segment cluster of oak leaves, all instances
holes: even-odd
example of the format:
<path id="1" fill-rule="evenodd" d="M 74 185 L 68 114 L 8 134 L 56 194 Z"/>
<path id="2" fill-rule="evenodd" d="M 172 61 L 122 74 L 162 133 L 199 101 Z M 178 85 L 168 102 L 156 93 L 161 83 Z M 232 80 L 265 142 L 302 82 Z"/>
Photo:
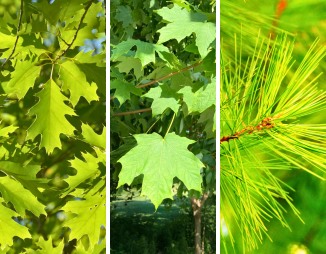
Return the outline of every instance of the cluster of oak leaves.
<path id="1" fill-rule="evenodd" d="M 26 219 L 26 209 L 39 218 L 41 215 L 48 216 L 49 207 L 44 205 L 45 191 L 51 189 L 49 185 L 50 179 L 38 178 L 37 173 L 43 168 L 32 160 L 43 149 L 48 156 L 62 148 L 61 133 L 72 139 L 82 141 L 88 145 L 91 152 L 81 153 L 83 158 L 77 157 L 70 161 L 71 167 L 77 170 L 77 174 L 64 179 L 70 186 L 57 193 L 60 199 L 69 195 L 73 198 L 58 209 L 75 215 L 62 226 L 71 229 L 69 240 L 78 239 L 88 234 L 89 244 L 88 253 L 98 253 L 105 249 L 105 239 L 100 242 L 100 227 L 106 225 L 106 175 L 101 174 L 99 167 L 106 164 L 106 130 L 104 126 L 102 135 L 97 134 L 89 124 L 82 123 L 82 133 L 78 136 L 74 134 L 75 128 L 66 118 L 67 115 L 76 116 L 75 108 L 82 96 L 89 102 L 105 98 L 105 83 L 106 79 L 105 62 L 105 51 L 95 55 L 91 52 L 78 51 L 79 47 L 84 46 L 84 39 L 95 39 L 105 36 L 105 13 L 103 1 L 76 0 L 68 1 L 56 0 L 51 4 L 45 1 L 20 1 L 18 17 L 14 19 L 7 11 L 0 19 L 0 41 L 1 59 L 8 59 L 0 70 L 1 103 L 4 113 L 12 101 L 24 101 L 27 93 L 39 89 L 39 93 L 34 93 L 37 102 L 26 114 L 34 120 L 28 129 L 24 129 L 27 135 L 24 141 L 16 139 L 19 124 L 1 127 L 0 132 L 1 145 L 0 150 L 0 193 L 0 253 L 6 253 L 23 239 L 34 238 L 34 234 L 19 218 Z M 32 240 L 37 244 L 23 250 L 27 253 L 41 252 L 46 253 L 62 253 L 65 244 L 63 240 L 54 248 L 51 235 L 46 239 L 36 234 L 37 238 Z M 77 253 L 86 252 L 82 244 L 77 244 Z M 52 40 L 51 46 L 47 46 L 46 40 Z M 69 90 L 70 99 L 63 94 Z M 32 142 L 37 137 L 41 137 L 39 142 Z M 87 181 L 88 185 L 79 187 Z M 45 80 L 40 83 L 36 80 Z"/>

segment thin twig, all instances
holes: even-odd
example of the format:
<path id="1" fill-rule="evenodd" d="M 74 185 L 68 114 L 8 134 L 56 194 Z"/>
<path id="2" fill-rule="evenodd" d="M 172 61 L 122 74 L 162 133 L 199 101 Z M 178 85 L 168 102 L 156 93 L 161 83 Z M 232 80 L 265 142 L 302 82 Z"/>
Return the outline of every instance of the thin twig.
<path id="1" fill-rule="evenodd" d="M 193 65 L 192 65 L 180 70 L 181 71 L 177 71 L 169 74 L 165 76 L 158 79 L 154 79 L 154 80 L 144 84 L 137 87 L 135 88 L 142 88 L 148 86 L 165 79 L 180 73 L 190 69 L 199 65 L 203 63 L 203 61 L 197 63 Z M 114 97 L 110 97 L 110 100 L 112 100 L 116 97 L 112 96 Z"/>
<path id="2" fill-rule="evenodd" d="M 65 50 L 58 56 L 57 56 L 56 60 L 64 55 L 65 55 L 65 54 L 70 48 L 76 39 L 77 37 L 77 35 L 79 31 L 83 21 L 86 15 L 88 10 L 92 4 L 94 0 L 91 0 L 91 1 L 85 9 L 85 11 L 81 19 L 75 34 L 71 42 Z"/>
<path id="3" fill-rule="evenodd" d="M 137 110 L 126 112 L 121 113 L 113 114 L 113 116 L 119 116 L 133 114 L 145 112 L 150 111 L 152 111 L 152 108 L 147 108 L 143 109 Z"/>
<path id="4" fill-rule="evenodd" d="M 15 52 L 19 37 L 18 32 L 19 34 L 22 19 L 23 11 L 23 1 L 25 0 L 21 0 L 21 8 L 20 13 L 18 26 L 17 30 L 17 34 L 15 43 L 11 54 L 10 55 L 0 67 L 0 69 L 7 63 L 14 53 Z"/>
<path id="5" fill-rule="evenodd" d="M 165 76 L 158 79 L 156 79 L 152 81 L 139 86 L 136 88 L 142 88 L 148 86 L 165 79 L 180 73 L 184 71 L 188 70 L 197 66 L 203 63 L 203 61 L 197 63 L 193 65 L 192 65 L 180 70 L 181 71 L 177 71 L 169 74 Z"/>

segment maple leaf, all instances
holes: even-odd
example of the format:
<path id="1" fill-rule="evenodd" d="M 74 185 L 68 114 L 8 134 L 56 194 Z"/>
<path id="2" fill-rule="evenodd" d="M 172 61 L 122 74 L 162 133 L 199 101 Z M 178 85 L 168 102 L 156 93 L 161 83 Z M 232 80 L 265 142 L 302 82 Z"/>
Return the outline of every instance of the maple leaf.
<path id="1" fill-rule="evenodd" d="M 122 22 L 123 27 L 125 28 L 129 26 L 133 22 L 131 12 L 131 10 L 129 6 L 125 7 L 126 6 L 118 6 L 117 9 L 117 13 L 115 17 L 116 20 L 120 22 Z"/>
<path id="2" fill-rule="evenodd" d="M 35 79 L 40 75 L 41 67 L 36 65 L 37 61 L 37 58 L 32 56 L 27 56 L 24 61 L 16 61 L 16 63 L 14 67 L 15 69 L 11 74 L 11 78 L 9 82 L 3 87 L 4 91 L 8 94 L 17 94 L 18 99 L 20 99 L 24 97 L 29 89 L 30 88 L 34 86 Z"/>
<path id="3" fill-rule="evenodd" d="M 11 178 L 7 176 L 8 177 L 0 177 L 0 191 L 5 202 L 7 203 L 10 201 L 14 206 L 16 211 L 23 217 L 25 217 L 25 211 L 26 209 L 30 211 L 38 217 L 42 214 L 46 215 L 45 210 L 44 211 L 45 206 L 40 203 L 32 193 L 27 190 L 18 182 Z"/>
<path id="4" fill-rule="evenodd" d="M 160 34 L 159 41 L 158 43 L 163 43 L 171 39 L 175 39 L 179 42 L 186 37 L 191 35 L 192 33 L 196 33 L 196 45 L 201 56 L 203 58 L 208 54 L 210 45 L 216 40 L 216 24 L 211 22 L 207 22 L 207 16 L 201 13 L 190 11 L 175 4 L 172 9 L 165 7 L 161 9 L 156 11 L 162 17 L 165 22 L 170 22 L 164 27 L 158 30 Z"/>
<path id="5" fill-rule="evenodd" d="M 130 100 L 130 92 L 137 95 L 141 95 L 143 91 L 141 89 L 137 88 L 132 84 L 123 80 L 118 79 L 114 79 L 116 80 L 110 82 L 110 89 L 116 89 L 114 95 L 114 97 L 116 97 L 120 103 L 120 107 L 126 100 Z"/>
<path id="6" fill-rule="evenodd" d="M 144 70 L 142 69 L 142 65 L 139 59 L 134 58 L 135 52 L 132 54 L 124 54 L 124 55 L 117 58 L 116 61 L 120 61 L 120 63 L 115 66 L 115 67 L 119 69 L 120 73 L 126 73 L 128 74 L 131 70 L 132 68 L 134 71 L 134 73 L 137 79 L 142 78 L 140 77 L 144 76 Z M 134 51 L 129 51 L 132 52 Z"/>
<path id="7" fill-rule="evenodd" d="M 7 245 L 12 246 L 13 244 L 13 237 L 17 236 L 22 239 L 28 238 L 32 238 L 28 230 L 28 228 L 21 225 L 13 220 L 12 217 L 17 217 L 20 215 L 10 209 L 5 207 L 1 204 L 3 200 L 4 199 L 0 198 L 0 243 L 1 247 L 0 248 L 3 248 Z"/>
<path id="8" fill-rule="evenodd" d="M 143 67 L 149 63 L 151 62 L 155 63 L 155 52 L 157 52 L 160 57 L 165 61 L 169 63 L 172 67 L 175 64 L 171 62 L 171 59 L 176 59 L 170 56 L 173 54 L 169 52 L 168 48 L 162 45 L 156 45 L 151 43 L 145 42 L 138 40 L 127 40 L 129 41 L 124 41 L 118 44 L 115 50 L 113 50 L 113 53 L 111 58 L 113 61 L 117 61 L 117 58 L 129 52 L 130 49 L 135 46 L 138 48 L 134 57 L 139 59 L 141 62 Z"/>
<path id="9" fill-rule="evenodd" d="M 176 91 L 172 89 L 167 85 L 161 85 L 155 88 L 151 88 L 149 92 L 143 95 L 144 97 L 148 97 L 154 99 L 154 100 L 151 106 L 153 116 L 155 116 L 159 114 L 162 114 L 166 108 L 170 108 L 176 113 L 177 113 L 180 106 L 178 102 L 180 95 L 181 94 L 176 93 Z"/>
<path id="10" fill-rule="evenodd" d="M 41 137 L 40 148 L 44 147 L 50 155 L 56 147 L 61 149 L 60 134 L 73 135 L 73 132 L 75 129 L 68 121 L 65 117 L 65 115 L 76 115 L 74 111 L 63 102 L 68 99 L 61 93 L 59 88 L 51 78 L 44 86 L 43 90 L 37 94 L 40 99 L 38 103 L 29 110 L 28 115 L 30 116 L 37 115 L 36 119 L 27 131 L 27 135 L 26 139 L 33 139 L 41 133 Z"/>
<path id="11" fill-rule="evenodd" d="M 71 165 L 71 167 L 75 168 L 77 170 L 77 174 L 66 179 L 64 180 L 69 184 L 69 188 L 63 193 L 62 192 L 62 197 L 63 197 L 67 196 L 70 192 L 80 184 L 100 172 L 98 164 L 100 161 L 99 159 L 95 157 L 88 153 L 82 153 L 82 155 L 85 161 L 80 160 L 76 157 L 75 159 L 70 161 Z"/>
<path id="12" fill-rule="evenodd" d="M 201 113 L 211 106 L 216 104 L 216 77 L 214 77 L 211 82 L 203 86 L 194 93 L 193 94 L 192 89 L 190 86 L 186 86 L 177 92 L 183 94 L 183 99 L 186 103 L 188 107 L 188 111 L 189 113 L 193 112 L 197 112 Z"/>
<path id="13" fill-rule="evenodd" d="M 102 191 L 95 194 L 91 196 L 86 196 L 86 200 L 78 201 L 70 201 L 61 209 L 67 212 L 71 212 L 78 215 L 71 219 L 64 224 L 64 227 L 69 227 L 72 231 L 69 237 L 71 241 L 75 237 L 78 241 L 83 235 L 87 234 L 89 238 L 90 246 L 91 248 L 98 242 L 100 234 L 100 229 L 101 225 L 106 226 L 106 190 L 105 187 Z"/>
<path id="14" fill-rule="evenodd" d="M 95 84 L 91 84 L 91 85 L 87 82 L 86 75 L 83 71 L 81 71 L 79 67 L 72 61 L 68 60 L 61 64 L 60 73 L 60 80 L 63 80 L 62 90 L 70 90 L 70 100 L 73 106 L 75 107 L 79 100 L 81 96 L 85 98 L 89 103 L 94 100 L 96 101 L 99 99 L 96 93 L 97 87 Z"/>
<path id="15" fill-rule="evenodd" d="M 0 127 L 0 137 L 8 137 L 9 132 L 10 133 L 13 133 L 17 128 L 18 130 L 18 127 L 12 126 L 8 126 L 6 127 Z M 0 123 L 1 125 L 1 120 Z"/>
<path id="16" fill-rule="evenodd" d="M 103 130 L 101 135 L 98 134 L 94 132 L 94 131 L 89 125 L 82 123 L 82 135 L 81 139 L 85 142 L 89 143 L 90 145 L 95 146 L 102 149 L 106 150 L 106 127 L 104 126 Z"/>
<path id="17" fill-rule="evenodd" d="M 177 177 L 186 185 L 189 190 L 193 189 L 201 192 L 201 187 L 202 179 L 200 173 L 200 168 L 205 167 L 195 155 L 188 151 L 187 147 L 195 141 L 182 137 L 178 136 L 174 133 L 170 133 L 163 137 L 156 133 L 150 134 L 138 134 L 133 136 L 137 141 L 137 146 L 130 151 L 118 161 L 122 164 L 122 169 L 120 173 L 118 187 L 124 184 L 131 184 L 135 177 L 143 173 L 144 176 L 141 195 L 145 195 L 150 198 L 156 209 L 165 198 L 173 199 L 171 187 L 173 183 L 173 178 Z"/>
<path id="18" fill-rule="evenodd" d="M 205 110 L 200 116 L 198 123 L 205 123 L 207 120 L 204 130 L 206 132 L 207 138 L 216 138 L 216 112 L 215 107 L 213 107 Z"/>

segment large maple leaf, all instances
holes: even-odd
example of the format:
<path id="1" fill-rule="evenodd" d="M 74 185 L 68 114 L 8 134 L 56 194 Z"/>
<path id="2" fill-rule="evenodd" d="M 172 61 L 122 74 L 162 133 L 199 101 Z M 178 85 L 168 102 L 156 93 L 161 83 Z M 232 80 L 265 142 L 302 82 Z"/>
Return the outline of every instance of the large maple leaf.
<path id="1" fill-rule="evenodd" d="M 182 8 L 176 4 L 172 9 L 165 7 L 161 9 L 156 11 L 164 19 L 162 21 L 171 22 L 159 30 L 160 35 L 158 43 L 163 43 L 171 39 L 175 39 L 179 42 L 186 37 L 191 35 L 192 33 L 196 33 L 196 43 L 199 53 L 203 59 L 209 52 L 209 48 L 216 38 L 216 24 L 211 22 L 207 22 L 207 18 L 205 14 L 200 13 L 192 11 L 188 11 L 186 8 Z"/>
<path id="2" fill-rule="evenodd" d="M 37 115 L 37 117 L 33 123 L 27 131 L 27 139 L 33 139 L 40 134 L 42 135 L 40 144 L 40 148 L 45 147 L 48 153 L 52 153 L 55 147 L 61 148 L 60 133 L 69 135 L 73 135 L 73 132 L 75 129 L 68 121 L 65 117 L 65 115 L 76 115 L 74 111 L 63 102 L 68 99 L 60 92 L 60 89 L 51 78 L 44 86 L 43 90 L 37 94 L 40 100 L 34 107 L 32 107 L 28 113 L 29 116 Z"/>
<path id="3" fill-rule="evenodd" d="M 165 198 L 173 199 L 171 187 L 173 183 L 173 178 L 177 177 L 186 185 L 189 190 L 193 189 L 201 192 L 201 185 L 202 179 L 200 173 L 200 169 L 205 166 L 198 158 L 187 149 L 187 146 L 195 142 L 186 138 L 178 136 L 174 133 L 170 133 L 163 137 L 156 133 L 150 134 L 139 134 L 134 136 L 137 141 L 137 146 L 130 151 L 118 161 L 122 164 L 122 169 L 120 173 L 118 187 L 126 183 L 131 184 L 135 177 L 143 173 L 144 176 L 141 195 L 145 195 L 150 198 L 156 209 Z"/>

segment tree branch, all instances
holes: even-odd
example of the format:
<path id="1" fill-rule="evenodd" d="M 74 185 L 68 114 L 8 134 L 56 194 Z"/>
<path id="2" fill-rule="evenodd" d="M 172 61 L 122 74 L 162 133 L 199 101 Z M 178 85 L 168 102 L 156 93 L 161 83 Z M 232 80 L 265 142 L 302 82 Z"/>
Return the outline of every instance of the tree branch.
<path id="1" fill-rule="evenodd" d="M 180 73 L 195 67 L 203 63 L 203 61 L 197 63 L 193 65 L 192 65 L 180 70 L 181 71 L 177 71 L 169 74 L 165 76 L 158 79 L 154 79 L 154 80 L 144 84 L 137 87 L 135 88 L 142 88 L 148 86 L 165 79 Z M 110 97 L 110 100 L 112 100 L 116 97 Z"/>
<path id="2" fill-rule="evenodd" d="M 208 192 L 204 194 L 201 200 L 200 204 L 201 208 L 207 199 L 210 193 L 211 192 Z"/>
<path id="3" fill-rule="evenodd" d="M 18 32 L 19 34 L 22 19 L 23 11 L 23 1 L 25 0 L 21 0 L 21 7 L 19 19 L 17 31 L 16 41 L 15 42 L 12 52 L 5 61 L 0 67 L 0 69 L 7 63 L 14 53 L 15 52 L 19 37 Z"/>
<path id="4" fill-rule="evenodd" d="M 152 111 L 152 108 L 147 108 L 143 109 L 137 110 L 126 112 L 114 114 L 111 116 L 119 116 L 133 114 L 145 112 L 150 111 Z"/>
<path id="5" fill-rule="evenodd" d="M 92 4 L 94 0 L 91 0 L 87 7 L 86 8 L 84 13 L 79 23 L 78 27 L 74 36 L 70 44 L 68 44 L 68 47 L 58 56 L 57 56 L 56 60 L 64 55 L 65 55 L 65 54 L 70 48 L 76 39 L 82 23 L 86 15 L 88 10 Z"/>
<path id="6" fill-rule="evenodd" d="M 165 76 L 158 79 L 156 79 L 152 81 L 139 86 L 136 88 L 142 88 L 148 86 L 165 79 L 180 73 L 195 67 L 203 63 L 203 61 L 201 61 L 197 63 L 193 65 L 192 65 L 180 70 L 181 71 L 177 71 L 169 74 Z"/>
<path id="7" fill-rule="evenodd" d="M 274 27 L 276 27 L 278 26 L 278 22 L 282 14 L 286 8 L 288 4 L 289 3 L 285 0 L 280 0 L 278 3 L 275 15 L 276 17 L 272 24 L 272 27 L 270 32 L 268 33 L 271 35 L 271 39 L 273 39 L 275 38 L 275 34 Z"/>
<path id="8" fill-rule="evenodd" d="M 268 117 L 262 121 L 260 122 L 255 126 L 250 125 L 249 127 L 246 127 L 240 131 L 235 133 L 234 135 L 224 136 L 224 137 L 220 139 L 220 143 L 224 142 L 225 141 L 229 142 L 229 140 L 236 139 L 238 139 L 241 135 L 247 131 L 249 135 L 255 131 L 261 131 L 274 128 L 275 123 L 271 122 L 274 120 L 278 119 L 282 115 L 281 113 L 273 117 Z"/>

